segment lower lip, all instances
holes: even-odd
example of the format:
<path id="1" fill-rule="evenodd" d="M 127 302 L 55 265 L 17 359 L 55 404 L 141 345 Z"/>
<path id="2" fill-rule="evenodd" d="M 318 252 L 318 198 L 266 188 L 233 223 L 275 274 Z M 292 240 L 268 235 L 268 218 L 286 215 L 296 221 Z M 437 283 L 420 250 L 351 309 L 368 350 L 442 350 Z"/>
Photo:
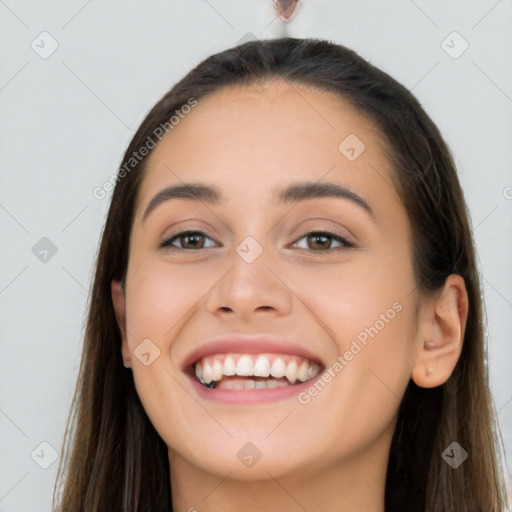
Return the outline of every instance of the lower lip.
<path id="1" fill-rule="evenodd" d="M 319 372 L 317 376 L 310 380 L 300 384 L 296 384 L 282 387 L 239 390 L 215 389 L 210 389 L 199 383 L 195 377 L 188 375 L 194 387 L 199 395 L 204 399 L 219 403 L 236 405 L 257 404 L 273 402 L 291 398 L 310 387 L 317 379 L 321 377 L 322 372 Z"/>

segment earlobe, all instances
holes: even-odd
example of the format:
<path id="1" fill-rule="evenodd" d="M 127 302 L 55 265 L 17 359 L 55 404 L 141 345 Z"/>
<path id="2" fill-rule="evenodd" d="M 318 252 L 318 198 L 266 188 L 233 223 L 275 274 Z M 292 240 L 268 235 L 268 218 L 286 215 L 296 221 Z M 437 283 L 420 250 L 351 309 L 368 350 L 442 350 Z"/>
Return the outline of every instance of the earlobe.
<path id="1" fill-rule="evenodd" d="M 434 299 L 427 299 L 428 305 L 422 309 L 422 317 L 420 322 L 421 328 L 420 334 L 424 340 L 418 351 L 411 377 L 418 386 L 428 388 L 435 387 L 445 383 L 452 373 L 461 354 L 468 311 L 468 299 L 464 280 L 460 275 L 452 274 L 446 280 L 442 290 Z"/>
<path id="2" fill-rule="evenodd" d="M 126 332 L 126 307 L 125 294 L 121 282 L 116 280 L 111 280 L 111 295 L 117 323 L 121 334 L 122 344 L 122 354 L 124 366 L 128 368 L 131 367 L 131 356 L 128 344 Z"/>

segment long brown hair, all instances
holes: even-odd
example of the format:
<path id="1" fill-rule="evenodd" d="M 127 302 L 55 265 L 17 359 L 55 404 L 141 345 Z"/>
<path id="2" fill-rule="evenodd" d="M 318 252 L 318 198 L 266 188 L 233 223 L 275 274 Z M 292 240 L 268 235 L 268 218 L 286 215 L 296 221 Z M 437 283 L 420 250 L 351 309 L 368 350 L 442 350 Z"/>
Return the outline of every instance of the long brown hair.
<path id="1" fill-rule="evenodd" d="M 143 121 L 127 149 L 118 175 L 100 244 L 85 333 L 81 365 L 68 422 L 54 494 L 54 510 L 61 512 L 123 511 L 121 512 L 172 510 L 167 447 L 152 426 L 137 396 L 131 370 L 124 367 L 121 354 L 121 339 L 111 299 L 111 280 L 123 280 L 127 269 L 129 241 L 138 191 L 143 178 L 147 156 L 134 165 L 133 154 L 150 141 L 157 143 L 154 130 L 165 125 L 176 111 L 193 99 L 199 101 L 224 87 L 263 84 L 275 79 L 313 87 L 338 94 L 374 121 L 387 146 L 395 174 L 394 181 L 410 220 L 413 236 L 413 260 L 418 291 L 427 292 L 440 288 L 449 274 L 456 273 L 464 278 L 470 302 L 462 352 L 453 373 L 445 384 L 431 389 L 418 388 L 411 379 L 400 406 L 389 459 L 385 493 L 385 511 L 472 512 L 501 512 L 505 510 L 504 462 L 500 458 L 499 431 L 489 390 L 484 332 L 482 295 L 469 216 L 452 157 L 439 131 L 412 94 L 398 82 L 345 47 L 324 40 L 283 38 L 250 42 L 211 56 L 195 67 L 158 102 Z M 440 455 L 454 440 L 470 454 L 465 462 L 454 470 Z"/>

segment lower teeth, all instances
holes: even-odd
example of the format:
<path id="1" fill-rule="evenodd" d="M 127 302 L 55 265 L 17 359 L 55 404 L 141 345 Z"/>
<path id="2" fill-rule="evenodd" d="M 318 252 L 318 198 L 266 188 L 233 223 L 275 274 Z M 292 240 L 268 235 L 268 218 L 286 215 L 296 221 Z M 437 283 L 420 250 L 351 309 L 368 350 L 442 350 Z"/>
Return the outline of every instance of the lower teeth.
<path id="1" fill-rule="evenodd" d="M 207 384 L 200 381 L 204 386 L 210 389 L 222 389 L 235 390 L 258 389 L 282 387 L 291 385 L 286 378 L 276 379 L 272 378 L 252 379 L 229 378 L 224 378 L 220 381 L 212 381 Z M 218 385 L 222 382 L 222 385 Z"/>

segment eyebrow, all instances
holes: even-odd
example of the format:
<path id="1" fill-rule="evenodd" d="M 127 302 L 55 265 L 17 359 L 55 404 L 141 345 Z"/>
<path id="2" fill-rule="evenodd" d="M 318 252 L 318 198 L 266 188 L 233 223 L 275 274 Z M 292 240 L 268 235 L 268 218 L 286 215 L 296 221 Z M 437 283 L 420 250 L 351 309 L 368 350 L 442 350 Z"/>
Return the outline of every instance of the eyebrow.
<path id="1" fill-rule="evenodd" d="M 336 197 L 348 200 L 362 208 L 372 217 L 374 217 L 373 211 L 369 204 L 360 196 L 346 187 L 338 184 L 326 182 L 322 183 L 316 182 L 299 182 L 282 189 L 273 192 L 277 197 L 278 202 L 283 204 L 316 198 L 331 197 Z M 205 202 L 211 204 L 218 204 L 225 201 L 226 199 L 222 192 L 217 186 L 198 183 L 184 183 L 186 184 L 171 186 L 166 188 L 157 193 L 150 201 L 143 215 L 142 220 L 144 221 L 148 216 L 157 206 L 166 201 L 174 199 L 186 199 Z"/>

